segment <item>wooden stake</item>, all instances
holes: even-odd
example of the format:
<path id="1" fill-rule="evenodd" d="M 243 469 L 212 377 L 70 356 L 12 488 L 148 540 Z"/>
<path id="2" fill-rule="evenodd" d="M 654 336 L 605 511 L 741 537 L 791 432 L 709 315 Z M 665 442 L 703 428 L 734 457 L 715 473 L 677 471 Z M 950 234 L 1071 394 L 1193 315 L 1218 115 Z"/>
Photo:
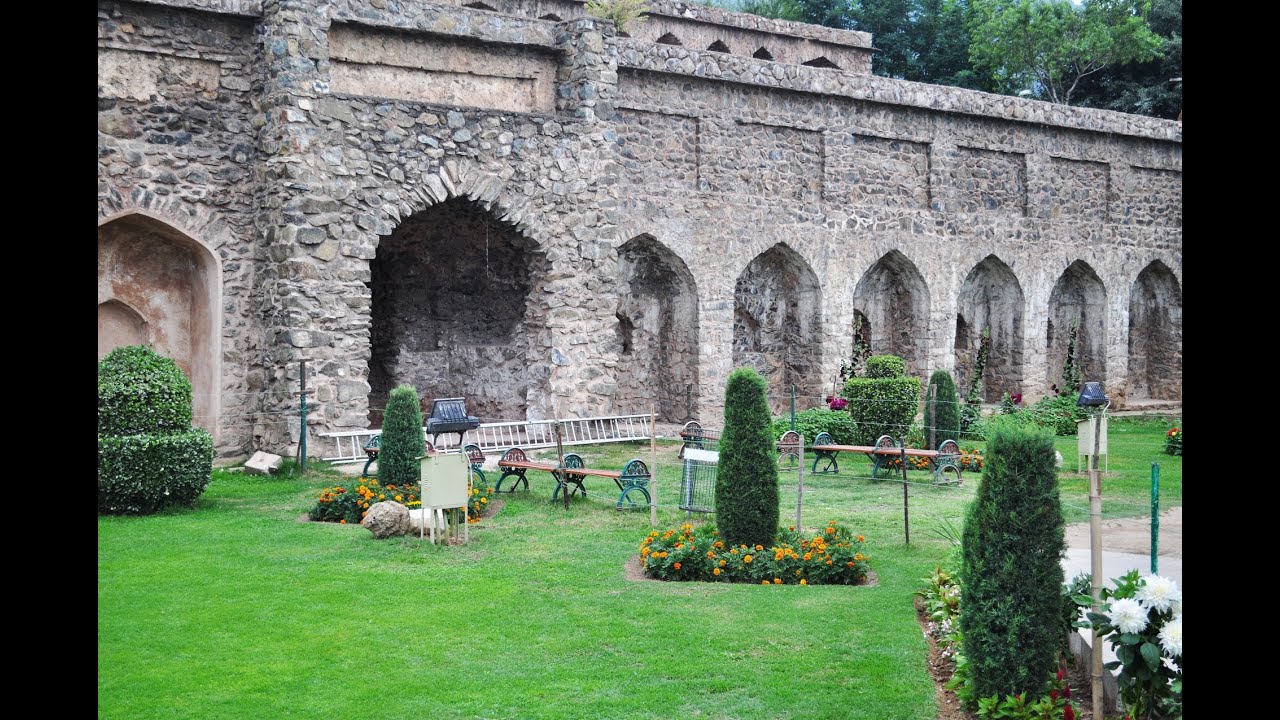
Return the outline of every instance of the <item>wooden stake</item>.
<path id="1" fill-rule="evenodd" d="M 910 545 L 909 516 L 908 483 L 906 450 L 905 443 L 901 450 L 901 456 L 903 484 L 904 522 L 905 544 Z"/>
<path id="2" fill-rule="evenodd" d="M 797 450 L 798 462 L 797 479 L 798 477 L 797 487 L 796 532 L 803 532 L 802 525 L 802 511 L 804 486 L 803 482 L 804 468 L 804 439 L 803 435 L 799 435 L 799 441 Z"/>
<path id="3" fill-rule="evenodd" d="M 650 430 L 651 440 L 651 460 L 649 488 L 651 501 L 650 514 L 651 528 L 657 528 L 657 509 L 658 505 L 657 492 L 657 480 L 658 472 L 656 442 L 656 408 L 651 405 L 651 426 Z"/>
<path id="4" fill-rule="evenodd" d="M 566 511 L 570 508 L 569 489 L 569 485 L 565 473 L 565 465 L 561 422 L 557 419 L 554 425 L 555 436 L 558 458 L 558 465 L 557 478 L 561 485 L 561 490 L 563 497 L 564 507 Z"/>

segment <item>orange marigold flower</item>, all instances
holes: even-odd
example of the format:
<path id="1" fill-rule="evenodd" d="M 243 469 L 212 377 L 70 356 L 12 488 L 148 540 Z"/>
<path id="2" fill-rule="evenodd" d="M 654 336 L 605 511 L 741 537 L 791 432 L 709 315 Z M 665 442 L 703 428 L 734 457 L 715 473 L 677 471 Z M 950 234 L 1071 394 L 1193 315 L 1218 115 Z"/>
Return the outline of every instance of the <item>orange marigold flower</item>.
<path id="1" fill-rule="evenodd" d="M 863 560 L 863 555 L 860 553 L 856 553 L 854 557 L 855 561 L 859 561 Z"/>
<path id="2" fill-rule="evenodd" d="M 673 568 L 677 570 L 681 569 L 682 565 L 680 562 L 676 562 L 675 564 L 674 562 Z"/>
<path id="3" fill-rule="evenodd" d="M 766 585 L 766 586 L 770 585 L 769 581 L 767 580 L 762 580 L 762 585 Z"/>
<path id="4" fill-rule="evenodd" d="M 340 520 L 340 524 L 347 524 L 347 520 L 344 518 Z"/>
<path id="5" fill-rule="evenodd" d="M 714 552 L 709 550 L 706 554 L 708 558 L 710 558 L 714 559 L 716 556 Z"/>
<path id="6" fill-rule="evenodd" d="M 763 551 L 764 549 L 762 545 L 757 544 L 754 549 L 758 552 Z"/>
<path id="7" fill-rule="evenodd" d="M 864 542 L 866 538 L 862 535 L 858 535 L 857 537 L 857 541 L 860 542 Z"/>
<path id="8" fill-rule="evenodd" d="M 849 561 L 847 564 L 847 566 L 851 568 L 854 567 L 854 563 L 853 561 Z"/>
<path id="9" fill-rule="evenodd" d="M 783 582 L 781 578 L 774 578 L 773 582 L 775 585 L 778 584 L 782 584 L 782 582 Z"/>
<path id="10" fill-rule="evenodd" d="M 713 573 L 715 576 L 719 576 L 722 572 L 720 568 L 716 567 L 717 568 L 713 568 Z"/>
<path id="11" fill-rule="evenodd" d="M 720 560 L 718 564 L 721 568 L 725 567 L 728 563 L 724 560 Z"/>
<path id="12" fill-rule="evenodd" d="M 681 543 L 676 543 L 674 547 L 678 549 L 682 547 L 684 545 Z"/>
<path id="13" fill-rule="evenodd" d="M 803 560 L 808 561 L 812 560 L 812 553 L 805 553 L 804 557 L 803 555 Z"/>
<path id="14" fill-rule="evenodd" d="M 835 528 L 833 527 L 828 527 L 825 531 L 829 534 L 831 534 L 835 532 Z"/>
<path id="15" fill-rule="evenodd" d="M 650 554 L 651 550 L 649 547 L 644 547 L 641 549 L 641 553 L 642 557 L 646 557 Z"/>
<path id="16" fill-rule="evenodd" d="M 752 562 L 753 557 L 750 555 L 745 555 L 743 559 L 744 563 L 748 564 Z"/>

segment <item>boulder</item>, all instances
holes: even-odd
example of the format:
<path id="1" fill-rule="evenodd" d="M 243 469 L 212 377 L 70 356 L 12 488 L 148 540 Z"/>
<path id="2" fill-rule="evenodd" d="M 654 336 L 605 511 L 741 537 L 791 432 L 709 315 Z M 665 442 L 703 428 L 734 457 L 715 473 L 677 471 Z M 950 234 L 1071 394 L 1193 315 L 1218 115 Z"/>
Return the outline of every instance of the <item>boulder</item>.
<path id="1" fill-rule="evenodd" d="M 384 501 L 371 505 L 362 521 L 361 525 L 372 532 L 377 539 L 383 539 L 394 536 L 406 535 L 410 532 L 409 510 L 403 504 L 393 501 Z"/>
<path id="2" fill-rule="evenodd" d="M 283 460 L 282 456 L 261 451 L 257 451 L 245 465 L 245 473 L 253 475 L 266 475 L 273 474 L 279 470 L 282 464 Z"/>
<path id="3" fill-rule="evenodd" d="M 1064 463 L 1064 457 L 1060 451 L 1055 451 L 1055 467 L 1061 469 Z"/>

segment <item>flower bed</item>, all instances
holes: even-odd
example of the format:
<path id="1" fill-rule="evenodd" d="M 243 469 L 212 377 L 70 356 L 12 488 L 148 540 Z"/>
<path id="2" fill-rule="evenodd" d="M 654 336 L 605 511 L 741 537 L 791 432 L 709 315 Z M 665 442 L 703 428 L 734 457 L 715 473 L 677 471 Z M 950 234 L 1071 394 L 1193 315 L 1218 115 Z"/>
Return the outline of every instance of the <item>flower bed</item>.
<path id="1" fill-rule="evenodd" d="M 324 488 L 317 499 L 316 505 L 307 514 L 314 521 L 347 523 L 359 523 L 372 505 L 378 502 L 389 500 L 399 502 L 411 509 L 421 507 L 418 486 L 381 485 L 376 478 L 359 478 L 352 489 L 341 485 Z M 477 522 L 483 516 L 494 494 L 494 489 L 471 487 L 468 505 L 469 522 Z"/>
<path id="2" fill-rule="evenodd" d="M 791 528 L 779 531 L 773 546 L 766 548 L 762 545 L 730 547 L 722 541 L 717 530 L 709 525 L 694 527 L 691 523 L 664 532 L 652 531 L 640 545 L 641 562 L 646 576 L 663 580 L 719 582 L 738 582 L 767 585 L 860 584 L 866 581 L 871 557 L 863 551 L 865 539 L 832 520 L 823 530 L 810 536 Z"/>
<path id="3" fill-rule="evenodd" d="M 1183 434 L 1181 428 L 1170 428 L 1166 435 L 1165 453 L 1170 455 L 1183 456 Z"/>
<path id="4" fill-rule="evenodd" d="M 983 459 L 979 451 L 973 448 L 961 449 L 959 465 L 963 471 L 981 471 L 983 467 Z M 908 470 L 933 471 L 933 466 L 930 459 L 921 457 L 908 457 Z M 882 459 L 881 469 L 900 470 L 902 461 L 900 457 L 889 457 Z"/>

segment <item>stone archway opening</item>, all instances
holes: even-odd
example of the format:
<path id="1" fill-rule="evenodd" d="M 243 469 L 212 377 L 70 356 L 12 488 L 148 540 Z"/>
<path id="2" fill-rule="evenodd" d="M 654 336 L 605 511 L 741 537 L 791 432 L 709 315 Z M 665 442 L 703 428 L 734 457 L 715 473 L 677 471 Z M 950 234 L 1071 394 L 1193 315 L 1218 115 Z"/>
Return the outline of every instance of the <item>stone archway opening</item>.
<path id="1" fill-rule="evenodd" d="M 218 259 L 206 246 L 171 225 L 147 215 L 131 212 L 98 225 L 98 359 L 119 346 L 149 344 L 157 353 L 172 358 L 192 382 L 193 423 L 218 437 L 219 391 L 221 340 L 221 279 Z"/>
<path id="2" fill-rule="evenodd" d="M 1062 274 L 1055 284 L 1050 295 L 1047 337 L 1048 385 L 1059 385 L 1073 335 L 1075 339 L 1075 353 L 1085 381 L 1104 378 L 1106 373 L 1106 293 L 1104 285 L 1093 269 L 1085 262 L 1076 259 Z"/>
<path id="3" fill-rule="evenodd" d="M 928 287 L 915 265 L 897 250 L 887 253 L 865 272 L 859 281 L 853 297 L 856 318 L 859 314 L 866 319 L 861 334 L 862 338 L 868 340 L 871 354 L 895 354 L 905 359 L 909 373 L 919 375 L 925 370 L 928 347 L 928 316 L 930 303 Z"/>
<path id="4" fill-rule="evenodd" d="M 550 367 L 530 364 L 531 348 L 539 347 L 546 317 L 542 305 L 536 302 L 547 261 L 534 242 L 471 200 L 452 199 L 407 217 L 391 234 L 381 239 L 372 265 L 369 284 L 372 298 L 369 373 L 369 411 L 371 425 L 380 428 L 389 390 L 404 383 L 416 388 L 427 412 L 433 397 L 466 397 L 468 411 L 485 422 L 527 419 L 530 405 L 543 398 Z"/>
<path id="5" fill-rule="evenodd" d="M 626 413 L 647 412 L 651 406 L 656 407 L 659 419 L 665 422 L 684 422 L 694 417 L 699 401 L 698 362 L 698 296 L 694 278 L 683 260 L 651 236 L 641 235 L 619 247 L 619 300 L 617 309 L 619 350 L 617 411 Z"/>
<path id="6" fill-rule="evenodd" d="M 770 404 L 774 412 L 780 412 L 789 405 L 791 386 L 795 387 L 800 408 L 817 405 L 823 390 L 821 363 L 822 332 L 821 291 L 817 276 L 801 256 L 785 244 L 779 243 L 752 260 L 735 282 L 735 296 L 733 362 L 735 367 L 748 366 L 756 368 L 768 382 Z"/>
<path id="7" fill-rule="evenodd" d="M 1005 392 L 1016 393 L 1022 390 L 1024 353 L 1023 342 L 1024 294 L 1017 278 L 1007 264 L 992 254 L 974 267 L 962 284 L 958 299 L 956 368 L 963 393 L 972 381 L 972 370 L 984 334 L 990 334 L 989 357 L 983 374 L 984 402 L 997 402 Z M 962 327 L 966 337 L 961 337 Z"/>
<path id="8" fill-rule="evenodd" d="M 1182 291 L 1176 276 L 1164 262 L 1157 260 L 1149 264 L 1138 276 L 1130 292 L 1128 349 L 1129 361 L 1127 398 L 1131 400 L 1181 400 L 1182 380 Z"/>

